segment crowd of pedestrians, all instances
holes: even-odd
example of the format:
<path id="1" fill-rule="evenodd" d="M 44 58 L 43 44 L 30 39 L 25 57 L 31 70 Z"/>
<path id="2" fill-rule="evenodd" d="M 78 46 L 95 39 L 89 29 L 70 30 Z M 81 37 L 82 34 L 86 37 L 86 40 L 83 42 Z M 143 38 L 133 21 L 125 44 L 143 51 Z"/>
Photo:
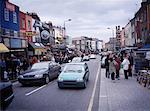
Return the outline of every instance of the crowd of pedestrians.
<path id="1" fill-rule="evenodd" d="M 111 80 L 120 79 L 120 73 L 124 73 L 124 79 L 128 79 L 128 77 L 132 77 L 132 72 L 133 62 L 133 58 L 131 54 L 126 53 L 126 55 L 125 53 L 123 59 L 121 55 L 120 58 L 118 55 L 114 54 L 108 54 L 105 60 L 106 75 L 105 73 L 106 78 L 111 78 Z"/>

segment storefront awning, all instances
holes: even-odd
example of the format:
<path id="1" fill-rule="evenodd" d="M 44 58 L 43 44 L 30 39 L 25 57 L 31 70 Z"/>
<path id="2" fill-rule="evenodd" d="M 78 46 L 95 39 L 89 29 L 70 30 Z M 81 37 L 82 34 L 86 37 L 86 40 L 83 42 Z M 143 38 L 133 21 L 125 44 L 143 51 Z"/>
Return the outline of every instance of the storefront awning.
<path id="1" fill-rule="evenodd" d="M 9 51 L 9 49 L 2 43 L 0 43 L 0 53 L 10 52 Z"/>
<path id="2" fill-rule="evenodd" d="M 30 44 L 32 48 L 37 49 L 42 49 L 45 48 L 43 49 L 47 48 L 41 43 L 35 43 L 29 42 L 29 44 Z"/>

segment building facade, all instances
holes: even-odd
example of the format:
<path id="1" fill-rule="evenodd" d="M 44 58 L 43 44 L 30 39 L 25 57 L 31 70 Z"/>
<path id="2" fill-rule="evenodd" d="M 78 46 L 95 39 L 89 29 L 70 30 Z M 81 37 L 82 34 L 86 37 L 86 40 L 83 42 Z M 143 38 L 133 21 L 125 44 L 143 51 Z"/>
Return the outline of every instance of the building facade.
<path id="1" fill-rule="evenodd" d="M 57 26 L 53 26 L 55 39 L 55 43 L 58 44 L 63 44 L 65 42 L 64 37 L 64 28 L 62 27 Z"/>
<path id="2" fill-rule="evenodd" d="M 0 13 L 1 11 L 0 15 L 1 33 L 1 38 L 3 42 L 10 50 L 11 54 L 15 54 L 14 55 L 18 54 L 20 56 L 26 55 L 25 53 L 26 47 L 27 49 L 26 39 L 22 37 L 20 37 L 20 29 L 19 12 L 19 7 L 11 3 L 7 0 L 0 0 Z"/>
<path id="3" fill-rule="evenodd" d="M 136 45 L 139 47 L 141 47 L 145 44 L 150 44 L 150 1 L 148 0 L 143 0 L 141 4 L 141 7 L 140 8 L 135 15 L 135 31 L 136 41 Z"/>
<path id="4" fill-rule="evenodd" d="M 121 48 L 124 48 L 125 46 L 125 28 L 123 27 L 121 31 Z"/>
<path id="5" fill-rule="evenodd" d="M 116 44 L 115 49 L 118 50 L 121 48 L 121 30 L 120 26 L 116 26 Z"/>

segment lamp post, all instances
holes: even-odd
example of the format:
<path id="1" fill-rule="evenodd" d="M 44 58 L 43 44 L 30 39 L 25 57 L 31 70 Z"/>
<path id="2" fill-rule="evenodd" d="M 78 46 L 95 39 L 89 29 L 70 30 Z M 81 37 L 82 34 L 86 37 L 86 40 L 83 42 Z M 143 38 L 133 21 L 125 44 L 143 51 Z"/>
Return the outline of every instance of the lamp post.
<path id="1" fill-rule="evenodd" d="M 115 51 L 115 44 L 114 33 L 114 29 L 113 29 L 109 27 L 106 29 L 111 30 L 112 30 L 112 34 L 113 42 L 113 51 Z"/>
<path id="2" fill-rule="evenodd" d="M 64 39 L 66 35 L 66 27 L 65 26 L 66 22 L 68 22 L 72 20 L 70 19 L 66 20 L 64 22 Z"/>

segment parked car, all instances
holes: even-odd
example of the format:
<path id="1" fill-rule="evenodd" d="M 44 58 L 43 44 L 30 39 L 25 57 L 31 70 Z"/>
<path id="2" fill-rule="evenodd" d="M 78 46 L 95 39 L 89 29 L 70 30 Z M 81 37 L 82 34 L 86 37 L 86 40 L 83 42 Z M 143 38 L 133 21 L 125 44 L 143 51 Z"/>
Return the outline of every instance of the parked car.
<path id="1" fill-rule="evenodd" d="M 108 57 L 104 56 L 102 59 L 101 63 L 101 67 L 104 68 L 105 68 L 105 59 Z"/>
<path id="2" fill-rule="evenodd" d="M 90 60 L 89 56 L 84 56 L 83 59 L 83 61 L 89 61 Z"/>
<path id="3" fill-rule="evenodd" d="M 79 62 L 81 63 L 70 63 L 66 64 L 65 68 L 64 69 L 61 73 L 58 78 L 58 86 L 59 88 L 68 87 L 77 87 L 86 88 L 87 84 L 87 82 L 89 79 L 89 69 L 87 63 L 83 63 Z"/>
<path id="4" fill-rule="evenodd" d="M 82 58 L 80 57 L 74 57 L 71 62 L 75 63 L 82 62 Z"/>
<path id="5" fill-rule="evenodd" d="M 96 55 L 92 54 L 90 55 L 90 59 L 96 59 Z"/>
<path id="6" fill-rule="evenodd" d="M 27 71 L 23 74 L 19 76 L 18 80 L 22 85 L 33 84 L 38 83 L 47 84 L 51 81 L 50 80 L 55 78 L 58 77 L 59 74 L 61 70 L 61 68 L 59 64 L 51 61 L 46 61 L 48 62 L 42 62 L 36 63 L 32 66 L 30 70 Z"/>
<path id="7" fill-rule="evenodd" d="M 8 81 L 1 81 L 0 84 L 0 109 L 3 109 L 7 107 L 12 101 L 14 97 L 14 95 L 12 87 L 12 83 Z"/>

